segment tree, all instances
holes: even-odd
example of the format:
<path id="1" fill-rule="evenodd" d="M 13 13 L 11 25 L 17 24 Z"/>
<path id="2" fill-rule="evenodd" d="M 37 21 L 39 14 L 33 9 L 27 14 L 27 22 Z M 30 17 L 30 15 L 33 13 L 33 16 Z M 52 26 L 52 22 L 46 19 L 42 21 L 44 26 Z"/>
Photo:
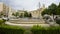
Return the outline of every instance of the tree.
<path id="1" fill-rule="evenodd" d="M 25 10 L 24 17 L 32 18 L 30 17 L 32 17 L 31 13 L 29 13 L 26 11 Z"/>
<path id="2" fill-rule="evenodd" d="M 57 5 L 53 3 L 51 5 L 42 12 L 42 15 L 46 14 L 50 15 L 54 14 L 52 15 L 56 15 L 56 13 Z"/>
<path id="3" fill-rule="evenodd" d="M 48 7 L 49 11 L 51 11 L 51 14 L 56 15 L 56 13 L 57 5 L 53 3 Z"/>
<path id="4" fill-rule="evenodd" d="M 48 9 L 46 8 L 47 9 L 43 9 L 45 10 L 41 13 L 43 17 L 44 14 L 48 14 Z"/>
<path id="5" fill-rule="evenodd" d="M 58 15 L 60 15 L 60 2 L 59 4 L 56 10 L 57 10 L 56 13 Z"/>
<path id="6" fill-rule="evenodd" d="M 16 16 L 14 15 L 16 14 L 12 13 L 13 16 Z"/>
<path id="7" fill-rule="evenodd" d="M 12 15 L 17 17 L 18 15 L 19 17 L 19 13 L 17 11 L 16 13 L 12 13 Z"/>
<path id="8" fill-rule="evenodd" d="M 28 17 L 28 12 L 26 11 L 25 10 L 24 17 Z"/>
<path id="9" fill-rule="evenodd" d="M 54 15 L 56 15 L 57 10 L 56 12 L 57 6 L 57 5 L 53 3 L 47 8 L 49 9 L 45 9 L 42 13 L 42 15 L 46 14 L 51 15 L 53 15 L 53 19 L 54 19 Z"/>
<path id="10" fill-rule="evenodd" d="M 16 17 L 20 15 L 18 14 L 20 13 L 16 12 Z"/>
<path id="11" fill-rule="evenodd" d="M 30 19 L 32 17 L 31 13 L 29 13 L 28 16 Z"/>
<path id="12" fill-rule="evenodd" d="M 60 24 L 60 18 L 57 17 L 54 19 L 54 15 L 60 15 L 60 2 L 58 6 L 56 4 L 52 3 L 49 7 L 42 12 L 42 15 L 47 14 L 52 15 L 53 13 L 53 19 L 57 22 L 56 23 Z"/>
<path id="13" fill-rule="evenodd" d="M 54 15 L 56 15 L 56 13 L 57 5 L 53 3 L 48 7 L 48 8 L 52 15 L 53 15 L 53 19 L 54 19 Z"/>
<path id="14" fill-rule="evenodd" d="M 59 4 L 56 10 L 57 10 L 56 13 L 58 15 L 60 15 L 60 2 Z M 57 24 L 59 24 L 60 26 L 60 18 L 56 17 L 55 19 Z"/>
<path id="15" fill-rule="evenodd" d="M 22 17 L 24 16 L 22 12 L 21 15 L 19 15 L 20 18 L 24 18 Z"/>

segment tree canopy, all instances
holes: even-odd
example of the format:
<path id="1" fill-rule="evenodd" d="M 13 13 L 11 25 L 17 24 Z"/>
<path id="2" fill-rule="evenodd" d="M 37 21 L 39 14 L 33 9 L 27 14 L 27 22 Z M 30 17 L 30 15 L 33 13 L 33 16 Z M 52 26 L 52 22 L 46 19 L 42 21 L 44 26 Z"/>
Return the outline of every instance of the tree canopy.
<path id="1" fill-rule="evenodd" d="M 60 15 L 60 2 L 58 6 L 56 4 L 52 3 L 49 7 L 48 5 L 48 8 L 47 8 L 41 13 L 42 15 L 47 14 L 52 15 L 50 14 L 56 15 Z"/>

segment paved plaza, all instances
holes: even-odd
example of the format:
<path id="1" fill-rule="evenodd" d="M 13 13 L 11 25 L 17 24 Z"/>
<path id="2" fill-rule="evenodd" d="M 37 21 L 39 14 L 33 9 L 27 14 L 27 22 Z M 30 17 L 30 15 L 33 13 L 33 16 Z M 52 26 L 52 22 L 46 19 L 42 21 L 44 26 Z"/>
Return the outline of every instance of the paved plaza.
<path id="1" fill-rule="evenodd" d="M 8 21 L 12 23 L 23 24 L 45 24 L 44 20 L 42 19 L 31 19 L 21 18 L 19 19 L 11 19 Z"/>

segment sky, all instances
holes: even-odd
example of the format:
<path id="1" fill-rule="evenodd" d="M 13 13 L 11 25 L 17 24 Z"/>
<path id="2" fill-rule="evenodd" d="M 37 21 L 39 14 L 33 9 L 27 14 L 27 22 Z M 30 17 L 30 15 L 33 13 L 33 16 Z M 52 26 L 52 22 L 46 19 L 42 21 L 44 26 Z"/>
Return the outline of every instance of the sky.
<path id="1" fill-rule="evenodd" d="M 50 3 L 54 3 L 58 5 L 60 1 L 60 0 L 0 0 L 0 2 L 3 2 L 15 9 L 19 10 L 23 10 L 23 8 L 26 10 L 33 10 L 38 9 L 39 5 L 38 3 L 40 2 L 40 7 L 44 6 L 42 5 L 45 4 L 45 7 L 49 7 L 48 6 L 52 4 Z"/>

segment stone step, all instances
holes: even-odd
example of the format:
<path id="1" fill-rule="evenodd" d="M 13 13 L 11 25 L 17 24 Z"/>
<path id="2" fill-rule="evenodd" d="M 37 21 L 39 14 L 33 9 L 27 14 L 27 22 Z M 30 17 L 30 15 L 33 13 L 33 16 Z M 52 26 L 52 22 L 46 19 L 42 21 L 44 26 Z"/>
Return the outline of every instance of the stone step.
<path id="1" fill-rule="evenodd" d="M 9 22 L 13 23 L 24 24 L 44 24 L 46 22 L 39 20 L 9 20 Z"/>
<path id="2" fill-rule="evenodd" d="M 16 26 L 23 26 L 32 27 L 34 25 L 38 25 L 48 27 L 51 25 L 47 24 L 19 24 L 7 22 L 4 23 L 6 24 Z"/>
<path id="3" fill-rule="evenodd" d="M 22 21 L 25 22 L 40 22 L 42 20 L 9 20 L 11 21 L 15 21 L 19 22 L 17 21 L 22 22 Z"/>
<path id="4" fill-rule="evenodd" d="M 45 22 L 12 22 L 10 23 L 22 24 L 45 24 Z"/>
<path id="5" fill-rule="evenodd" d="M 27 22 L 27 21 L 30 22 L 36 22 L 45 21 L 41 19 L 26 19 L 28 20 L 24 19 L 12 19 L 8 21 L 18 21 L 22 22 L 20 21 Z"/>

